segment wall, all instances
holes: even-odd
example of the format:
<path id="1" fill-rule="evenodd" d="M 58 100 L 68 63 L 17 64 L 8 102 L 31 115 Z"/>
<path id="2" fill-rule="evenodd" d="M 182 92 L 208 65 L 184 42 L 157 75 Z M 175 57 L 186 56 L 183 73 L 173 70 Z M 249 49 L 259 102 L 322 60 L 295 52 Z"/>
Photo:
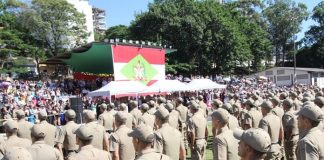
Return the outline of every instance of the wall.
<path id="1" fill-rule="evenodd" d="M 67 0 L 69 3 L 74 5 L 74 6 L 77 10 L 85 15 L 86 21 L 87 32 L 90 33 L 89 37 L 87 39 L 87 43 L 90 43 L 94 41 L 94 30 L 93 23 L 92 10 L 92 6 L 89 4 L 88 0 Z"/>
<path id="2" fill-rule="evenodd" d="M 264 76 L 268 78 L 272 81 L 277 85 L 279 86 L 288 85 L 292 85 L 293 81 L 294 70 L 292 69 L 274 68 L 270 69 L 256 74 L 259 76 Z M 296 83 L 299 84 L 311 84 L 311 75 L 306 71 L 302 71 L 297 69 L 296 72 L 296 76 L 297 80 Z"/>

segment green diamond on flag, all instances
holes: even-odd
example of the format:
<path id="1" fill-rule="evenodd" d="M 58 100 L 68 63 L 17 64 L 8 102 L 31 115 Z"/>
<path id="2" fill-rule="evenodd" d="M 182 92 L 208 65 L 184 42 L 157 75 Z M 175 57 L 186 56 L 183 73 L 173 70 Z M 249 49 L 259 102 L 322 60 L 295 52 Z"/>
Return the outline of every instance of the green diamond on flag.
<path id="1" fill-rule="evenodd" d="M 122 68 L 121 73 L 125 76 L 130 80 L 140 81 L 141 82 L 146 85 L 152 80 L 154 76 L 158 74 L 158 72 L 144 57 L 139 54 L 132 59 Z"/>

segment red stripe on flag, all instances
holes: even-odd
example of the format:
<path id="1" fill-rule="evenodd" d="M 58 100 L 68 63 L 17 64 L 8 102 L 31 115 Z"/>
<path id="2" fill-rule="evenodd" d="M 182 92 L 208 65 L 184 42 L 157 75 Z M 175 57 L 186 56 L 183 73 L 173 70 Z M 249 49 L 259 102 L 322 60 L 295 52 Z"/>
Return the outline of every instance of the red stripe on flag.
<path id="1" fill-rule="evenodd" d="M 164 49 L 144 48 L 130 46 L 112 45 L 113 53 L 113 58 L 115 63 L 126 63 L 128 62 L 136 56 L 140 54 L 141 55 L 151 64 L 165 64 L 165 51 Z"/>

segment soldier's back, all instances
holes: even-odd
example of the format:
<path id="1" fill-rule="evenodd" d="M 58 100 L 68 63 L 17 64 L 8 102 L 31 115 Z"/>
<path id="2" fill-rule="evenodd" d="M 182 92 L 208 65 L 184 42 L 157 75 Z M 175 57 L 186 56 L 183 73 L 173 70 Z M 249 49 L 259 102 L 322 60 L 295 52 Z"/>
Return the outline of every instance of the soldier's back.
<path id="1" fill-rule="evenodd" d="M 103 150 L 101 149 L 103 149 L 103 145 L 104 139 L 106 132 L 105 128 L 101 125 L 100 125 L 95 122 L 85 123 L 86 126 L 91 128 L 95 130 L 95 134 L 91 143 L 95 148 Z"/>
<path id="2" fill-rule="evenodd" d="M 272 112 L 276 115 L 277 115 L 281 120 L 284 114 L 284 111 L 281 107 L 277 106 L 278 107 L 273 108 Z"/>
<path id="3" fill-rule="evenodd" d="M 78 145 L 76 143 L 76 134 L 75 136 L 74 131 L 78 129 L 80 126 L 80 125 L 75 123 L 74 121 L 70 121 L 60 129 L 57 139 L 58 142 L 63 144 L 63 148 L 66 150 L 78 150 Z"/>
<path id="4" fill-rule="evenodd" d="M 178 129 L 179 125 L 178 126 L 179 122 L 179 112 L 175 110 L 171 110 L 173 111 L 169 114 L 169 122 L 170 126 L 176 129 Z"/>
<path id="5" fill-rule="evenodd" d="M 21 138 L 14 136 L 12 136 L 8 138 L 5 142 L 5 146 L 6 150 L 13 147 L 21 147 L 26 148 L 30 147 L 32 143 L 31 140 L 23 138 Z"/>
<path id="6" fill-rule="evenodd" d="M 111 160 L 110 154 L 106 151 L 101 150 L 94 147 L 90 145 L 86 145 L 88 146 L 83 146 L 79 152 L 75 154 L 70 156 L 68 159 L 69 160 Z"/>
<path id="7" fill-rule="evenodd" d="M 161 128 L 156 131 L 156 141 L 157 143 L 156 148 L 158 151 L 162 151 L 162 153 L 168 156 L 172 159 L 179 159 L 179 150 L 181 145 L 183 145 L 182 139 L 181 136 L 181 132 L 179 132 L 179 131 L 168 124 L 164 124 Z"/>
<path id="8" fill-rule="evenodd" d="M 248 113 L 252 118 L 253 122 L 252 123 L 253 127 L 252 125 L 253 128 L 258 128 L 260 120 L 261 120 L 263 116 L 262 117 L 262 113 L 255 108 L 250 108 L 252 109 L 248 111 Z"/>
<path id="9" fill-rule="evenodd" d="M 144 113 L 139 119 L 139 124 L 145 124 L 152 127 L 153 129 L 154 127 L 155 117 L 153 115 L 146 113 Z"/>
<path id="10" fill-rule="evenodd" d="M 17 122 L 19 130 L 18 131 L 18 136 L 21 138 L 25 138 L 31 140 L 31 132 L 32 124 L 24 120 L 18 120 Z"/>
<path id="11" fill-rule="evenodd" d="M 237 118 L 232 115 L 229 115 L 229 120 L 228 125 L 229 129 L 233 130 L 237 128 L 239 128 L 239 123 Z"/>
<path id="12" fill-rule="evenodd" d="M 179 113 L 180 117 L 180 121 L 183 123 L 185 123 L 187 121 L 188 113 L 188 108 L 182 105 L 178 106 L 176 109 Z"/>
<path id="13" fill-rule="evenodd" d="M 58 150 L 53 147 L 48 145 L 43 141 L 37 141 L 29 147 L 27 149 L 31 154 L 33 158 L 33 160 L 63 160 L 63 158 L 60 154 Z"/>
<path id="14" fill-rule="evenodd" d="M 238 152 L 238 140 L 235 139 L 233 135 L 233 131 L 228 129 L 222 129 L 222 133 L 221 133 L 214 138 L 213 143 L 213 148 L 214 160 L 220 159 L 224 159 L 226 157 L 227 160 L 234 160 L 239 159 Z M 218 145 L 225 145 L 226 151 L 226 155 L 220 151 L 217 150 L 218 146 L 217 148 Z"/>
<path id="15" fill-rule="evenodd" d="M 324 160 L 324 145 L 323 140 L 324 134 L 319 128 L 315 127 L 311 129 L 310 129 L 304 137 L 304 135 L 300 135 L 301 137 L 297 145 L 296 153 L 297 157 L 298 160 L 311 159 L 313 159 Z"/>
<path id="16" fill-rule="evenodd" d="M 132 137 L 128 136 L 128 133 L 132 131 L 131 129 L 125 126 L 122 126 L 118 128 L 115 133 L 112 134 L 113 141 L 116 143 L 118 143 L 119 153 L 121 159 L 126 159 L 124 160 L 130 159 L 134 159 L 135 157 L 135 150 L 132 141 Z"/>
<path id="17" fill-rule="evenodd" d="M 98 123 L 102 125 L 107 130 L 113 130 L 114 115 L 113 114 L 110 110 L 110 112 L 107 112 L 107 111 L 99 115 L 98 119 Z"/>
<path id="18" fill-rule="evenodd" d="M 269 113 L 265 117 L 264 116 L 260 122 L 259 127 L 263 129 L 269 133 L 271 140 L 271 141 L 273 144 L 278 143 L 280 131 L 281 125 L 281 121 L 279 117 L 271 113 Z"/>
<path id="19" fill-rule="evenodd" d="M 136 107 L 137 108 L 133 108 L 135 109 L 131 110 L 130 114 L 131 113 L 135 119 L 136 122 L 138 122 L 140 117 L 142 116 L 142 114 L 140 110 Z"/>
<path id="20" fill-rule="evenodd" d="M 45 143 L 51 146 L 54 146 L 55 142 L 55 139 L 57 131 L 56 127 L 50 124 L 46 121 L 45 120 L 43 121 L 39 124 L 43 129 L 44 127 L 45 135 L 46 135 L 44 139 Z"/>
<path id="21" fill-rule="evenodd" d="M 171 160 L 170 157 L 167 156 L 159 153 L 156 153 L 154 149 L 148 149 L 143 151 L 134 159 L 137 160 Z"/>
<path id="22" fill-rule="evenodd" d="M 126 111 L 127 116 L 126 125 L 128 128 L 132 129 L 133 123 L 134 122 L 135 122 L 133 115 L 127 112 Z"/>
<path id="23" fill-rule="evenodd" d="M 204 139 L 205 137 L 205 133 L 206 129 L 205 131 L 207 125 L 207 121 L 205 117 L 203 115 L 195 113 L 191 118 L 190 122 L 189 127 L 195 130 L 196 139 Z"/>

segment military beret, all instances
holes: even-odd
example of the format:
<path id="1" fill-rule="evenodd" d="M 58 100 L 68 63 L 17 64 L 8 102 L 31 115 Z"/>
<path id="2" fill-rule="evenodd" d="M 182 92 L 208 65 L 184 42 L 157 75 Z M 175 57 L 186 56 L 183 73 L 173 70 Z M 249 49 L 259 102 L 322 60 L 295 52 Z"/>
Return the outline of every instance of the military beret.
<path id="1" fill-rule="evenodd" d="M 7 149 L 5 154 L 3 158 L 3 160 L 33 160 L 32 157 L 32 156 L 28 150 L 22 147 L 9 147 L 11 148 Z"/>
<path id="2" fill-rule="evenodd" d="M 212 100 L 212 104 L 217 107 L 220 107 L 223 103 L 223 102 L 217 99 L 213 99 L 215 100 Z"/>
<path id="3" fill-rule="evenodd" d="M 177 100 L 177 102 L 183 103 L 183 99 L 180 97 L 178 97 Z"/>
<path id="4" fill-rule="evenodd" d="M 261 105 L 259 105 L 263 108 L 273 109 L 273 105 L 271 101 L 263 101 Z"/>
<path id="5" fill-rule="evenodd" d="M 312 101 L 311 97 L 305 96 L 307 97 L 303 97 L 303 99 L 301 101 L 303 102 Z"/>
<path id="6" fill-rule="evenodd" d="M 43 111 L 38 112 L 38 115 L 39 119 L 46 119 L 47 115 L 47 112 L 42 110 Z"/>
<path id="7" fill-rule="evenodd" d="M 138 105 L 137 101 L 131 101 L 130 104 L 132 107 L 137 107 Z"/>
<path id="8" fill-rule="evenodd" d="M 314 102 L 321 105 L 324 105 L 324 97 L 320 96 L 319 96 L 315 98 Z"/>
<path id="9" fill-rule="evenodd" d="M 107 104 L 103 103 L 100 105 L 100 108 L 107 109 Z"/>
<path id="10" fill-rule="evenodd" d="M 302 107 L 298 113 L 297 114 L 297 115 L 301 115 L 308 118 L 309 119 L 317 122 L 321 122 L 324 118 L 323 112 L 322 112 L 321 108 L 317 107 L 319 106 L 313 105 L 307 105 L 303 107 Z"/>
<path id="11" fill-rule="evenodd" d="M 151 108 L 155 107 L 155 102 L 152 100 L 151 99 L 148 103 L 149 107 Z"/>
<path id="12" fill-rule="evenodd" d="M 85 118 L 90 120 L 94 120 L 96 117 L 94 112 L 90 110 L 85 110 L 84 109 L 83 114 Z"/>
<path id="13" fill-rule="evenodd" d="M 162 107 L 160 107 L 154 114 L 155 116 L 163 120 L 169 117 L 169 111 L 166 109 Z"/>
<path id="14" fill-rule="evenodd" d="M 290 99 L 286 99 L 283 101 L 283 105 L 285 105 L 289 107 L 293 107 L 293 101 Z"/>
<path id="15" fill-rule="evenodd" d="M 198 98 L 198 100 L 203 100 L 204 96 L 203 98 L 203 95 L 199 95 Z"/>
<path id="16" fill-rule="evenodd" d="M 84 124 L 83 126 L 80 126 L 76 131 L 75 129 L 74 134 L 76 134 L 76 138 L 77 137 L 82 140 L 91 140 L 93 139 L 95 134 L 95 130 L 93 128 L 85 126 Z"/>
<path id="17" fill-rule="evenodd" d="M 20 118 L 25 117 L 25 112 L 22 110 L 17 110 L 16 113 L 17 118 Z"/>
<path id="18" fill-rule="evenodd" d="M 115 115 L 115 119 L 116 121 L 125 123 L 127 120 L 127 113 L 122 111 L 118 111 Z"/>
<path id="19" fill-rule="evenodd" d="M 18 129 L 18 125 L 17 121 L 13 120 L 10 120 L 6 121 L 4 125 L 5 129 L 11 132 L 17 131 Z"/>
<path id="20" fill-rule="evenodd" d="M 76 116 L 76 114 L 74 110 L 70 109 L 65 112 L 65 116 L 68 118 L 75 118 Z"/>
<path id="21" fill-rule="evenodd" d="M 273 97 L 269 100 L 275 105 L 279 105 L 281 102 L 279 98 L 277 97 Z"/>
<path id="22" fill-rule="evenodd" d="M 244 104 L 244 105 L 248 105 L 252 107 L 255 107 L 254 101 L 251 99 L 249 99 L 245 101 Z"/>
<path id="23" fill-rule="evenodd" d="M 106 106 L 110 108 L 115 108 L 115 104 L 113 103 L 108 103 L 110 104 Z"/>
<path id="24" fill-rule="evenodd" d="M 292 97 L 297 97 L 298 96 L 296 92 L 291 92 L 290 95 Z"/>
<path id="25" fill-rule="evenodd" d="M 193 100 L 191 101 L 190 102 L 189 107 L 193 109 L 198 110 L 200 107 L 198 103 Z"/>
<path id="26" fill-rule="evenodd" d="M 233 107 L 233 111 L 234 113 L 242 111 L 241 110 L 241 104 L 239 103 L 235 103 L 231 106 Z"/>
<path id="27" fill-rule="evenodd" d="M 288 96 L 289 95 L 285 92 L 284 92 L 280 94 L 280 97 L 284 98 L 285 100 Z"/>
<path id="28" fill-rule="evenodd" d="M 324 95 L 323 92 L 320 91 L 316 93 L 315 96 L 316 97 L 323 96 Z"/>
<path id="29" fill-rule="evenodd" d="M 169 103 L 166 103 L 164 106 L 170 113 L 174 108 L 173 104 Z"/>
<path id="30" fill-rule="evenodd" d="M 268 133 L 263 130 L 264 129 L 256 128 L 252 128 L 244 131 L 239 129 L 234 130 L 234 136 L 235 138 L 245 142 L 247 144 L 255 150 L 260 152 L 265 153 L 269 151 L 271 144 L 271 139 Z"/>
<path id="31" fill-rule="evenodd" d="M 139 126 L 129 133 L 128 132 L 128 136 L 139 139 L 140 140 L 144 142 L 151 143 L 153 142 L 155 137 L 154 134 L 152 127 L 145 125 L 139 125 Z"/>
<path id="32" fill-rule="evenodd" d="M 303 94 L 303 97 L 310 97 L 311 99 L 312 95 L 312 94 L 308 92 L 307 92 Z"/>
<path id="33" fill-rule="evenodd" d="M 125 111 L 123 110 L 127 110 L 128 106 L 124 103 L 122 103 L 119 105 L 120 109 L 120 110 Z"/>
<path id="34" fill-rule="evenodd" d="M 158 97 L 158 102 L 161 103 L 166 103 L 166 99 L 163 97 Z"/>
<path id="35" fill-rule="evenodd" d="M 225 109 L 226 110 L 230 113 L 233 113 L 232 105 L 230 103 L 226 103 L 224 104 L 223 104 L 221 108 Z"/>
<path id="36" fill-rule="evenodd" d="M 220 108 L 216 110 L 212 113 L 211 117 L 214 118 L 215 118 L 221 121 L 222 123 L 227 124 L 229 120 L 229 115 L 230 115 L 228 111 L 222 108 Z"/>
<path id="37" fill-rule="evenodd" d="M 141 110 L 147 111 L 148 109 L 149 111 L 149 107 L 148 104 L 144 103 L 141 105 Z"/>
<path id="38" fill-rule="evenodd" d="M 31 135 L 37 138 L 44 138 L 46 136 L 46 132 L 44 127 L 40 126 L 40 124 L 36 124 L 32 127 L 31 131 Z"/>

